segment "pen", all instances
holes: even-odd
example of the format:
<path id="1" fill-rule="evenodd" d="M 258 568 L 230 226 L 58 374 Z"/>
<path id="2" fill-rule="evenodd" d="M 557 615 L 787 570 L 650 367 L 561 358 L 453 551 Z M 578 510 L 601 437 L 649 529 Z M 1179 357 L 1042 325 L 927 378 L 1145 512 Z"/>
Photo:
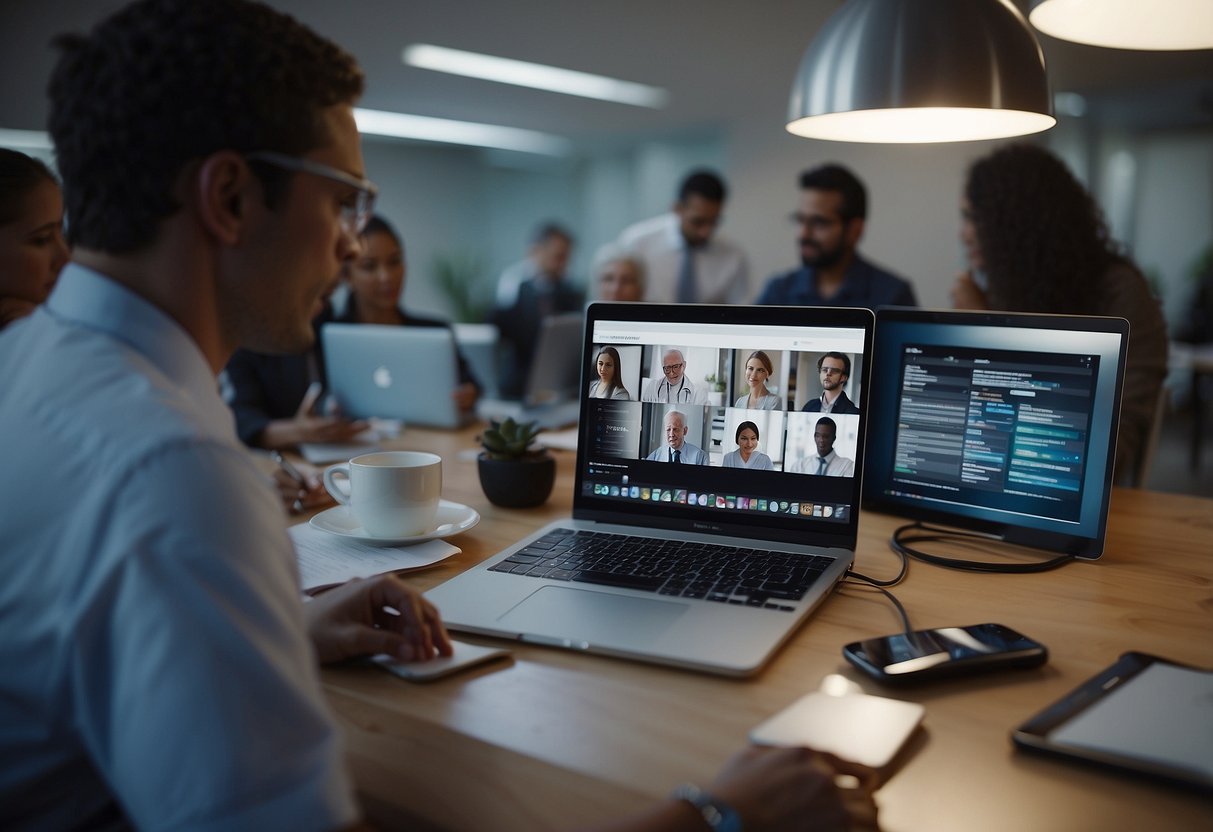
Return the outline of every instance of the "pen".
<path id="1" fill-rule="evenodd" d="M 291 507 L 292 512 L 297 514 L 304 510 L 304 505 L 302 499 L 302 492 L 306 492 L 308 488 L 306 480 L 300 472 L 277 450 L 273 450 L 270 454 L 272 460 L 294 481 L 301 491 L 301 496 L 296 498 Z"/>
<path id="2" fill-rule="evenodd" d="M 303 475 L 277 450 L 273 450 L 270 454 L 272 460 L 301 488 L 307 489 L 307 482 Z"/>

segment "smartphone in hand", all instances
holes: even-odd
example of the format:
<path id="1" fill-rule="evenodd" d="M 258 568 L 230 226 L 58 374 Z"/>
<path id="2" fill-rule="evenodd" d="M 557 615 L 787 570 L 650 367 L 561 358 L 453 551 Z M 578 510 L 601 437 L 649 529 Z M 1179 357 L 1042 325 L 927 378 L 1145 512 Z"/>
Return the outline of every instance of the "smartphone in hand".
<path id="1" fill-rule="evenodd" d="M 947 627 L 913 631 L 850 643 L 843 648 L 844 658 L 879 681 L 890 684 L 910 683 L 943 677 L 1013 667 L 1022 668 L 1039 666 L 1047 661 L 1048 652 L 1045 646 L 1008 627 L 993 622 L 965 627 Z"/>

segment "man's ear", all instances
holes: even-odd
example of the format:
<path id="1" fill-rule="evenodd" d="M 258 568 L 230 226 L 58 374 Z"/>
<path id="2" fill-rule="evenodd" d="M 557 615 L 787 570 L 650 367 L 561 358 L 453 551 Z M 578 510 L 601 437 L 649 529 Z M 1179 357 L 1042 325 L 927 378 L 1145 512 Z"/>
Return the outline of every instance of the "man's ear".
<path id="1" fill-rule="evenodd" d="M 237 153 L 230 151 L 222 151 L 206 157 L 201 163 L 195 177 L 196 189 L 193 196 L 197 213 L 202 224 L 208 233 L 221 243 L 232 245 L 240 241 L 247 213 L 247 201 L 255 196 L 256 180 L 244 159 Z"/>
<path id="2" fill-rule="evenodd" d="M 849 248 L 855 248 L 863 234 L 865 226 L 865 219 L 857 217 L 850 220 L 847 223 L 845 231 L 846 238 Z"/>

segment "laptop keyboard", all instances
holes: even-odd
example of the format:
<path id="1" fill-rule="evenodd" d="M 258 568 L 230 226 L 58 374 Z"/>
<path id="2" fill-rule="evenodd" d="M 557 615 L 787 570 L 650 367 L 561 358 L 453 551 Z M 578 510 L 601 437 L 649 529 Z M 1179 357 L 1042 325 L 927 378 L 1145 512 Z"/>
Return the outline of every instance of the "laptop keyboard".
<path id="1" fill-rule="evenodd" d="M 489 569 L 550 579 L 635 589 L 663 595 L 685 597 L 789 612 L 832 562 L 830 558 L 696 542 L 647 538 L 609 533 L 555 529 Z"/>

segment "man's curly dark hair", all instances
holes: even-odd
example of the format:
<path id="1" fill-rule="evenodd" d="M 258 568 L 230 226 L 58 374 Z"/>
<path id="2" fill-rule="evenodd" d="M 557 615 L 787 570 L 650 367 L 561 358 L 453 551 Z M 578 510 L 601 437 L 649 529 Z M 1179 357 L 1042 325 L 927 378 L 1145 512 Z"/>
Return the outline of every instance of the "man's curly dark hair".
<path id="1" fill-rule="evenodd" d="M 989 282 L 987 298 L 992 308 L 1013 311 L 1088 314 L 1096 312 L 1105 273 L 1121 255 L 1111 238 L 1099 207 L 1062 161 L 1047 150 L 1034 144 L 1020 143 L 1004 146 L 971 165 L 965 191 L 972 210 L 976 233 Z"/>
<path id="2" fill-rule="evenodd" d="M 330 141 L 322 116 L 323 109 L 356 100 L 363 90 L 363 73 L 350 55 L 286 15 L 249 0 L 140 0 L 98 24 L 90 36 L 65 35 L 55 41 L 62 53 L 50 83 L 50 127 L 64 184 L 65 202 L 73 244 L 112 253 L 136 252 L 153 241 L 159 222 L 179 209 L 171 190 L 186 165 L 221 150 L 272 151 L 299 156 Z M 289 184 L 289 175 L 260 164 L 254 168 L 266 186 L 267 200 L 272 208 Z"/>

